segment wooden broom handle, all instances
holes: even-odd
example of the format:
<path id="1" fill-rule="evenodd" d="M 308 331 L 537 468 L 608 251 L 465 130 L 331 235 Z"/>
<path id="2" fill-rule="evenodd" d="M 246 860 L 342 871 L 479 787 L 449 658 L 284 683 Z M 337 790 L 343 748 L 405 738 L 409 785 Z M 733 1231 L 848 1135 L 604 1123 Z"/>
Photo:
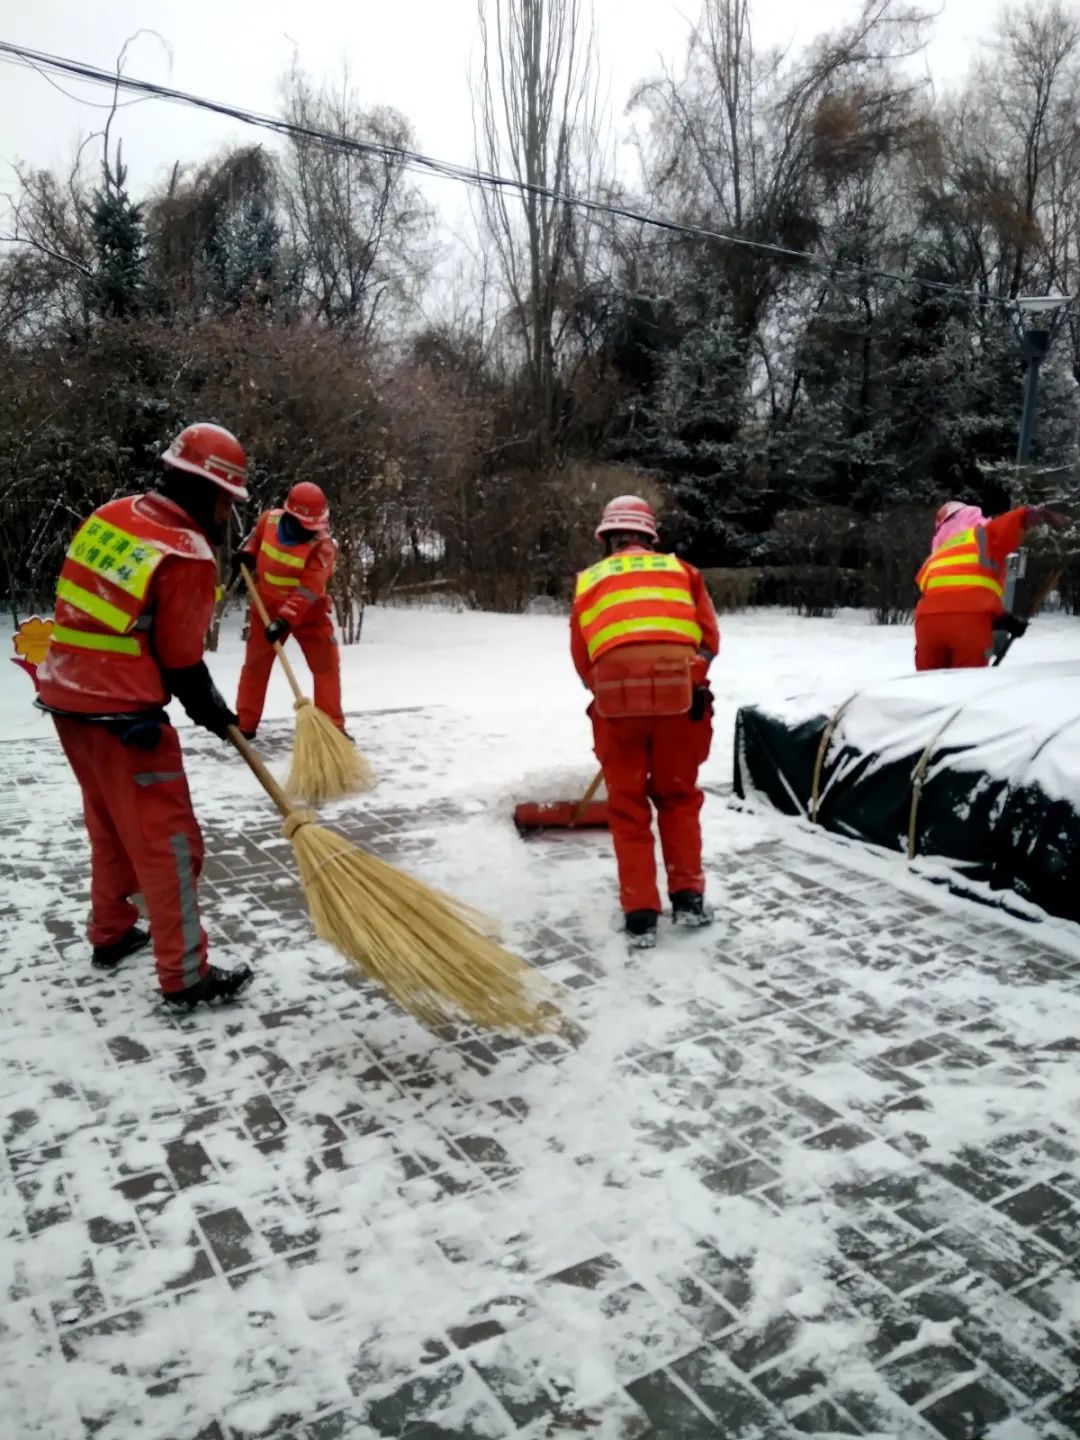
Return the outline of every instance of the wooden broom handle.
<path id="1" fill-rule="evenodd" d="M 264 628 L 270 624 L 270 619 L 247 566 L 241 566 L 251 601 Z M 293 693 L 295 701 L 299 702 L 304 699 L 303 695 L 294 672 L 284 652 L 283 645 L 278 641 L 274 641 L 273 647 L 282 664 L 286 676 Z"/>
<path id="2" fill-rule="evenodd" d="M 283 817 L 287 818 L 294 812 L 286 793 L 274 778 L 262 759 L 236 726 L 228 726 L 227 738 L 242 756 Z"/>
<path id="3" fill-rule="evenodd" d="M 603 771 L 602 766 L 593 779 L 588 788 L 576 805 L 569 823 L 569 828 L 573 828 L 581 819 L 588 805 L 595 795 L 603 778 Z"/>

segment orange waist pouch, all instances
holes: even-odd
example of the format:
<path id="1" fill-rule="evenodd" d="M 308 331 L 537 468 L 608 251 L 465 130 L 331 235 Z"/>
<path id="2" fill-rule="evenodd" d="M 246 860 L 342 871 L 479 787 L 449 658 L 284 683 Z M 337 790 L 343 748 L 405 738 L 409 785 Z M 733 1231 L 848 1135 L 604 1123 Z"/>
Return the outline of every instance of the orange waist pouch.
<path id="1" fill-rule="evenodd" d="M 606 719 L 675 715 L 689 712 L 692 701 L 691 663 L 695 652 L 688 646 L 665 644 L 624 645 L 603 655 L 592 668 L 591 681 L 598 715 Z"/>

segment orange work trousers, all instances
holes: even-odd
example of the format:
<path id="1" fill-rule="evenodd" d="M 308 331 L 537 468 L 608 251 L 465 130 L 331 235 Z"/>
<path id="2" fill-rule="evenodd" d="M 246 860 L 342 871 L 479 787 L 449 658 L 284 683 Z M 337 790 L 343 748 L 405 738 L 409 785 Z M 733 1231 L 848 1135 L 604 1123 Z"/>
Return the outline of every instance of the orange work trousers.
<path id="1" fill-rule="evenodd" d="M 921 671 L 944 669 L 986 667 L 992 655 L 993 645 L 992 616 L 986 611 L 918 614 L 915 618 L 916 670 Z"/>
<path id="2" fill-rule="evenodd" d="M 708 755 L 712 737 L 711 714 L 693 722 L 687 714 L 606 719 L 592 713 L 594 748 L 603 770 L 608 796 L 608 812 L 618 871 L 622 910 L 662 910 L 657 883 L 651 806 L 655 805 L 669 896 L 681 891 L 704 892 L 700 812 L 705 797 L 697 784 L 698 769 Z"/>
<path id="3" fill-rule="evenodd" d="M 100 723 L 55 716 L 55 723 L 62 746 L 80 786 L 91 851 L 91 918 L 87 933 L 92 946 L 106 946 L 126 935 L 140 918 L 130 896 L 140 892 L 146 904 L 160 986 L 164 992 L 174 992 L 195 984 L 207 969 L 207 938 L 200 921 L 197 890 L 204 854 L 202 834 L 193 810 L 177 732 L 169 725 L 161 725 L 159 744 L 148 750 L 126 746 Z"/>
<path id="4" fill-rule="evenodd" d="M 341 694 L 339 649 L 329 614 L 324 611 L 291 631 L 290 636 L 296 639 L 312 674 L 315 705 L 327 715 L 339 729 L 344 729 Z M 255 731 L 261 718 L 269 679 L 276 656 L 273 647 L 266 641 L 264 628 L 256 615 L 251 614 L 245 657 L 238 688 L 237 709 L 240 730 Z"/>

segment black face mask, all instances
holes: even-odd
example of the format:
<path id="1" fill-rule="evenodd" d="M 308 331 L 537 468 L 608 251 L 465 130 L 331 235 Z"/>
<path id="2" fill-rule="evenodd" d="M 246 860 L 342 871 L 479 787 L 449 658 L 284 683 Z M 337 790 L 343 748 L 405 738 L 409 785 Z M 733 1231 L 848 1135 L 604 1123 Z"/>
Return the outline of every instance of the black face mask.
<path id="1" fill-rule="evenodd" d="M 228 521 L 218 523 L 215 519 L 214 514 L 221 491 L 213 484 L 187 472 L 169 471 L 165 473 L 158 485 L 160 493 L 184 510 L 215 548 L 221 546 L 225 541 L 228 529 Z"/>
<path id="2" fill-rule="evenodd" d="M 654 550 L 654 544 L 650 537 L 642 533 L 630 532 L 610 532 L 604 536 L 605 546 L 605 555 L 610 556 L 621 548 L 632 546 L 639 546 L 650 550 Z"/>
<path id="3" fill-rule="evenodd" d="M 297 518 L 289 512 L 284 512 L 281 517 L 278 526 L 279 537 L 284 543 L 293 545 L 305 542 L 314 538 L 316 532 L 305 529 Z"/>

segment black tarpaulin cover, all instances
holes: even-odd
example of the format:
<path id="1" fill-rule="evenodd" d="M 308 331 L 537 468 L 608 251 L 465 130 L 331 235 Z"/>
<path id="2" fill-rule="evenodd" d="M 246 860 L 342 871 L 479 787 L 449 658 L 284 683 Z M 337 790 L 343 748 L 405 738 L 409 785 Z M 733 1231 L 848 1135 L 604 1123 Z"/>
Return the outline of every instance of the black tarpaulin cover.
<path id="1" fill-rule="evenodd" d="M 1080 920 L 1080 661 L 910 675 L 863 689 L 839 685 L 768 708 L 742 707 L 736 720 L 735 789 L 740 798 L 765 801 L 785 813 L 812 817 L 832 831 L 916 856 L 939 856 L 961 865 L 965 875 L 1014 892 L 1058 916 Z"/>

